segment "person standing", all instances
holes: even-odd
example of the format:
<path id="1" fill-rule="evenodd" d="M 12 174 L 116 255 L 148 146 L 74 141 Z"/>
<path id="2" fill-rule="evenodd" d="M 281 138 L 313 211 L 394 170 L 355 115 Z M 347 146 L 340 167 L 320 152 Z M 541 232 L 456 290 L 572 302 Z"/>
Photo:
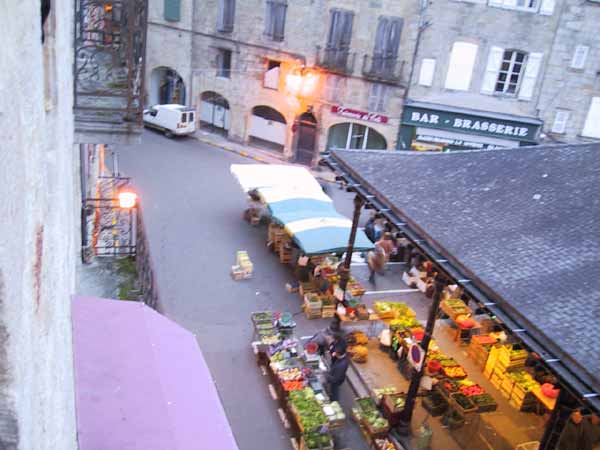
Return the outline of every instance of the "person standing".
<path id="1" fill-rule="evenodd" d="M 375 284 L 375 273 L 383 275 L 387 258 L 385 251 L 381 246 L 375 246 L 375 250 L 368 253 L 367 258 L 367 263 L 370 271 L 369 280 L 370 283 Z"/>
<path id="2" fill-rule="evenodd" d="M 335 346 L 331 355 L 332 357 L 332 361 L 330 369 L 325 378 L 327 383 L 329 384 L 330 398 L 333 401 L 339 401 L 339 390 L 346 378 L 346 374 L 349 364 L 349 358 L 346 351 L 347 347 L 345 340 L 339 340 Z"/>
<path id="3" fill-rule="evenodd" d="M 560 450 L 593 450 L 593 435 L 590 421 L 584 419 L 581 409 L 575 409 L 568 420 L 559 439 L 557 448 Z"/>

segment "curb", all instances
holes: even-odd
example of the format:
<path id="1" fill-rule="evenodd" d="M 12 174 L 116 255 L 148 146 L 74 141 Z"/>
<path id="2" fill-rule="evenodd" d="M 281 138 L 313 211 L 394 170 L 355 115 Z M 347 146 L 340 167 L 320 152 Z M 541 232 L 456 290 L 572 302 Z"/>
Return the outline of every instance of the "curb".
<path id="1" fill-rule="evenodd" d="M 265 164 L 270 164 L 270 162 L 259 156 L 252 155 L 251 153 L 241 150 L 237 150 L 233 148 L 229 147 L 225 145 L 219 144 L 207 139 L 202 139 L 201 137 L 194 135 L 193 138 L 199 142 L 221 149 L 258 162 Z M 317 174 L 313 173 L 313 171 L 309 169 L 315 178 L 317 178 L 322 181 L 333 184 L 337 184 L 335 180 L 331 180 L 322 177 Z M 283 163 L 287 163 L 283 160 L 279 160 Z"/>

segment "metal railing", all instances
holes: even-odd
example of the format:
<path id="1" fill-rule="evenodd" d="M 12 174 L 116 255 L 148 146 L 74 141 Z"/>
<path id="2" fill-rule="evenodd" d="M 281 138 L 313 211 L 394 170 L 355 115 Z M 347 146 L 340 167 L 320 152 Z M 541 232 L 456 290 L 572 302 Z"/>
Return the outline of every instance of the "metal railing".
<path id="1" fill-rule="evenodd" d="M 148 5 L 146 0 L 76 0 L 74 11 L 74 102 L 75 128 L 78 133 L 100 132 L 109 133 L 141 133 L 144 85 L 144 70 Z"/>
<path id="2" fill-rule="evenodd" d="M 317 47 L 316 60 L 316 65 L 330 72 L 343 74 L 345 75 L 349 75 L 353 73 L 356 54 L 347 49 L 331 48 L 325 48 Z"/>
<path id="3" fill-rule="evenodd" d="M 403 77 L 403 72 L 405 61 L 400 60 L 396 57 L 389 57 L 365 55 L 363 61 L 362 73 L 365 78 L 381 81 L 385 81 L 397 83 L 401 82 Z"/>

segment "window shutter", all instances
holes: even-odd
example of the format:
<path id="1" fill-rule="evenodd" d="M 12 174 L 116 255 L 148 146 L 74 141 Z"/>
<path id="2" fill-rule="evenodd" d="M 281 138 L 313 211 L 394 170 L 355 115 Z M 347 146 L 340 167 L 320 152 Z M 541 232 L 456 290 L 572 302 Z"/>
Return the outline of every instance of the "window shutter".
<path id="1" fill-rule="evenodd" d="M 388 31 L 386 50 L 386 56 L 387 56 L 393 59 L 397 57 L 399 48 L 401 34 L 403 26 L 403 19 L 399 18 L 396 18 L 390 21 L 389 32 Z"/>
<path id="2" fill-rule="evenodd" d="M 560 134 L 565 133 L 567 122 L 569 118 L 570 114 L 568 111 L 561 110 L 557 110 L 551 130 L 551 132 Z"/>
<path id="3" fill-rule="evenodd" d="M 571 63 L 571 68 L 578 69 L 583 69 L 586 61 L 589 50 L 589 46 L 578 45 L 575 50 Z"/>
<path id="4" fill-rule="evenodd" d="M 181 4 L 180 0 L 164 0 L 164 16 L 165 20 L 170 21 L 176 22 L 182 20 L 180 19 L 181 13 Z"/>
<path id="5" fill-rule="evenodd" d="M 452 49 L 445 85 L 445 89 L 461 90 L 465 91 L 469 90 L 474 65 L 478 46 L 474 44 L 463 42 L 455 42 Z"/>
<path id="6" fill-rule="evenodd" d="M 543 57 L 542 53 L 530 53 L 528 56 L 524 74 L 519 91 L 518 98 L 522 100 L 529 100 L 533 97 L 536 81 L 541 65 L 542 57 Z"/>
<path id="7" fill-rule="evenodd" d="M 385 48 L 387 30 L 389 21 L 387 17 L 380 17 L 378 23 L 375 39 L 375 45 L 373 55 L 375 58 L 379 58 L 383 56 Z"/>
<path id="8" fill-rule="evenodd" d="M 226 17 L 226 28 L 231 31 L 232 31 L 234 27 L 235 7 L 235 0 L 226 0 L 227 7 L 226 12 L 227 12 Z"/>
<path id="9" fill-rule="evenodd" d="M 287 3 L 277 3 L 275 6 L 276 8 L 274 30 L 274 38 L 277 40 L 283 40 L 285 35 L 285 23 L 286 19 Z"/>
<path id="10" fill-rule="evenodd" d="M 350 48 L 352 34 L 353 18 L 353 13 L 348 11 L 343 11 L 342 15 L 343 19 L 343 28 L 341 33 L 340 48 L 346 50 Z"/>
<path id="11" fill-rule="evenodd" d="M 380 85 L 376 83 L 372 83 L 370 93 L 369 95 L 367 109 L 370 111 L 376 111 L 377 109 L 378 104 L 379 88 Z"/>
<path id="12" fill-rule="evenodd" d="M 551 16 L 553 13 L 555 6 L 555 4 L 556 0 L 542 0 L 539 13 L 542 15 L 546 15 Z"/>
<path id="13" fill-rule="evenodd" d="M 274 6 L 275 6 L 274 2 L 269 0 L 266 4 L 265 27 L 265 35 L 266 35 L 272 38 L 274 37 L 274 24 L 275 20 L 274 13 Z"/>
<path id="14" fill-rule="evenodd" d="M 587 137 L 600 138 L 600 97 L 593 97 L 591 101 L 590 106 L 582 132 L 582 135 Z"/>
<path id="15" fill-rule="evenodd" d="M 419 84 L 423 86 L 432 86 L 434 73 L 435 71 L 436 60 L 434 59 L 424 58 L 426 59 L 422 59 L 419 78 Z"/>
<path id="16" fill-rule="evenodd" d="M 340 21 L 341 11 L 337 10 L 332 10 L 330 20 L 330 26 L 327 44 L 327 48 L 332 49 L 336 49 L 340 40 L 339 36 L 340 34 Z"/>
<path id="17" fill-rule="evenodd" d="M 481 88 L 481 93 L 491 95 L 494 93 L 499 71 L 502 63 L 503 53 L 504 55 L 504 49 L 499 47 L 492 47 L 489 54 L 485 72 L 484 75 Z"/>
<path id="18" fill-rule="evenodd" d="M 380 112 L 385 112 L 387 108 L 388 99 L 389 91 L 389 87 L 386 85 L 380 84 L 379 93 L 379 98 L 377 107 L 377 111 Z"/>

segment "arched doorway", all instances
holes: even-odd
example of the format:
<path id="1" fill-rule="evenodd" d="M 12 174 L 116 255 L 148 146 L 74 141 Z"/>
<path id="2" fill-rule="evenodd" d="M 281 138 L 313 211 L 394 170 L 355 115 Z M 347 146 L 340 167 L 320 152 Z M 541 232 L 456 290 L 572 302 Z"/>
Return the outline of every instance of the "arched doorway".
<path id="1" fill-rule="evenodd" d="M 209 91 L 201 93 L 200 100 L 200 122 L 201 126 L 226 135 L 230 127 L 230 109 L 229 102 L 221 95 L 215 92 Z"/>
<path id="2" fill-rule="evenodd" d="M 328 135 L 327 149 L 377 149 L 387 149 L 387 144 L 385 138 L 378 132 L 374 129 L 358 123 L 348 122 L 334 125 L 330 127 Z"/>
<path id="3" fill-rule="evenodd" d="M 285 144 L 287 131 L 287 124 L 283 115 L 273 108 L 262 105 L 253 108 L 250 120 L 248 135 L 251 142 L 257 145 L 270 149 L 283 152 Z"/>
<path id="4" fill-rule="evenodd" d="M 186 101 L 186 94 L 185 85 L 181 76 L 173 69 L 166 67 L 158 67 L 153 70 L 150 77 L 149 105 L 164 104 L 180 104 L 184 105 Z"/>
<path id="5" fill-rule="evenodd" d="M 317 127 L 317 121 L 313 114 L 309 112 L 304 112 L 299 118 L 297 124 L 297 134 L 298 132 L 296 151 L 296 162 L 306 165 L 311 165 L 315 155 Z"/>

